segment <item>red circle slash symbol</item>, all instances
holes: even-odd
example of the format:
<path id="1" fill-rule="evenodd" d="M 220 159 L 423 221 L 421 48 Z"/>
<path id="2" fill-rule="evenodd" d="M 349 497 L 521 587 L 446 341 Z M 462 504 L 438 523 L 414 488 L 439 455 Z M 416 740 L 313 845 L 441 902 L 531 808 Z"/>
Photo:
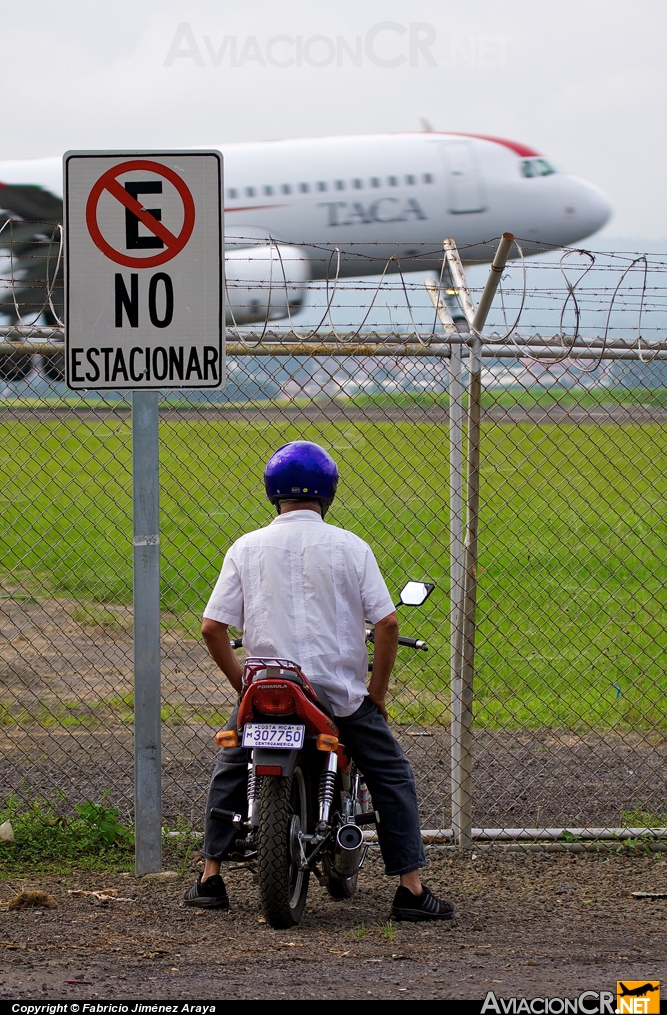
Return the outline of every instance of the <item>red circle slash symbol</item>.
<path id="1" fill-rule="evenodd" d="M 111 168 L 96 181 L 89 195 L 86 208 L 86 220 L 89 232 L 94 243 L 108 258 L 126 267 L 141 268 L 152 268 L 169 261 L 185 247 L 193 231 L 195 219 L 195 207 L 191 192 L 181 177 L 167 166 L 148 160 L 130 160 Z M 106 241 L 101 232 L 97 220 L 97 208 L 100 197 L 105 189 L 140 220 L 144 226 L 163 241 L 166 249 L 150 257 L 135 257 L 119 252 Z M 176 236 L 140 204 L 118 181 L 117 177 L 131 171 L 148 171 L 166 178 L 177 190 L 183 202 L 184 218 L 180 233 Z"/>

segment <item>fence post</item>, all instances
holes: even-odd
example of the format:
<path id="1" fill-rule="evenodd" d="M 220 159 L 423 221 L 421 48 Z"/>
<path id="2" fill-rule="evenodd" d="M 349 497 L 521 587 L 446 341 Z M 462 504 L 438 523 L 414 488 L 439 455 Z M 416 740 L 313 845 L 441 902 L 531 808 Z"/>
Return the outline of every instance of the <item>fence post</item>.
<path id="1" fill-rule="evenodd" d="M 483 328 L 514 239 L 513 234 L 503 233 L 476 311 L 468 291 L 462 266 L 453 241 L 445 241 L 446 256 L 455 283 L 459 291 L 459 297 L 471 329 L 470 343 L 466 486 L 466 529 L 463 572 L 463 598 L 457 626 L 452 628 L 453 638 L 452 689 L 458 692 L 455 704 L 457 721 L 454 727 L 454 706 L 452 712 L 452 824 L 457 843 L 464 850 L 472 844 L 472 752 L 473 692 L 476 614 L 479 506 L 482 342 L 479 333 Z"/>
<path id="2" fill-rule="evenodd" d="M 457 840 L 462 849 L 469 848 L 472 842 L 472 741 L 474 654 L 475 642 L 478 541 L 480 439 L 481 407 L 481 339 L 473 334 L 470 345 L 469 373 L 466 497 L 466 531 L 464 549 L 463 584 L 464 588 L 459 631 L 462 627 L 462 638 L 456 638 L 460 645 L 460 655 L 453 670 L 458 670 L 460 691 L 459 746 L 459 769 L 456 780 L 458 787 L 458 812 L 459 822 Z"/>
<path id="3" fill-rule="evenodd" d="M 451 821 L 454 837 L 458 842 L 461 826 L 460 809 L 461 719 L 461 674 L 456 651 L 461 641 L 462 625 L 463 575 L 463 420 L 462 347 L 459 343 L 451 345 L 449 395 L 450 501 L 449 505 L 450 523 L 450 695 Z"/>
<path id="4" fill-rule="evenodd" d="M 133 533 L 134 595 L 134 745 L 135 767 L 135 868 L 138 875 L 160 872 L 162 864 L 160 630 L 158 392 L 135 390 L 132 394 Z"/>
<path id="5" fill-rule="evenodd" d="M 457 302 L 453 315 L 448 304 L 452 299 L 441 295 L 438 283 L 429 279 L 425 284 L 445 334 L 458 339 L 450 344 L 449 367 L 449 558 L 450 582 L 450 754 L 451 776 L 451 823 L 455 840 L 459 840 L 460 830 L 461 703 L 461 680 L 460 657 L 462 638 L 463 562 L 463 426 L 462 341 L 459 329 L 454 321 L 455 314 L 462 324 L 466 321 Z M 468 331 L 468 325 L 460 330 Z"/>

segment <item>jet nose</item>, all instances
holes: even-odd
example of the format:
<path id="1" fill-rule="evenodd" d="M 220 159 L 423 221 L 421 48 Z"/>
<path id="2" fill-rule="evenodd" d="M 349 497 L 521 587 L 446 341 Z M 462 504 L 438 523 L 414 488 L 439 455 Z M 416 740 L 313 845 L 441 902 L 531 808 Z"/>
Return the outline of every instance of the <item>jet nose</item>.
<path id="1" fill-rule="evenodd" d="M 608 222 L 613 213 L 613 208 L 610 200 L 604 192 L 597 187 L 583 180 L 576 180 L 578 193 L 574 194 L 572 204 L 576 210 L 576 218 L 578 227 L 582 230 L 582 235 L 587 236 L 598 231 Z M 566 208 L 566 217 L 568 217 L 569 208 Z"/>

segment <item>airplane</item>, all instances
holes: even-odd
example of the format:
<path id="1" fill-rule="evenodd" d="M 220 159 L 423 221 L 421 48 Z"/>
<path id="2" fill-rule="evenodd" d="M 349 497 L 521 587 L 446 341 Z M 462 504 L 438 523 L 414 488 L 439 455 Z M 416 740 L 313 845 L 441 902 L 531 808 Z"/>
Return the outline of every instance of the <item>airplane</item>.
<path id="1" fill-rule="evenodd" d="M 639 997 L 658 990 L 659 984 L 654 985 L 648 982 L 632 989 L 627 987 L 623 982 L 619 981 L 621 988 L 621 997 L 632 996 Z"/>
<path id="2" fill-rule="evenodd" d="M 499 234 L 512 231 L 527 256 L 577 243 L 603 227 L 613 211 L 606 195 L 594 185 L 557 169 L 549 159 L 525 144 L 490 136 L 428 130 L 423 132 L 314 138 L 211 146 L 223 151 L 228 323 L 247 324 L 282 318 L 302 304 L 309 279 L 377 275 L 389 269 L 440 271 L 443 238 L 453 236 L 465 265 L 491 261 Z M 0 297 L 0 313 L 17 321 L 13 298 L 25 296 L 36 307 L 43 305 L 44 247 L 50 233 L 27 223 L 41 222 L 52 228 L 62 221 L 62 161 L 60 157 L 0 162 L 0 208 L 11 215 L 12 253 L 20 284 Z M 41 319 L 53 325 L 62 308 L 62 292 L 55 292 Z M 0 251 L 9 244 L 10 229 L 0 232 Z M 0 356 L 0 378 L 7 373 Z"/>

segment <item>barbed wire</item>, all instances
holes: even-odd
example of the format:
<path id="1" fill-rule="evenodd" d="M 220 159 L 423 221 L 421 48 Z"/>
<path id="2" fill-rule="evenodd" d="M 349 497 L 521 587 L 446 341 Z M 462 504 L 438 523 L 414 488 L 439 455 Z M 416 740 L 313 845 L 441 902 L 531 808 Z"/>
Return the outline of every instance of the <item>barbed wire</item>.
<path id="1" fill-rule="evenodd" d="M 446 341 L 425 290 L 423 275 L 432 273 L 455 311 L 459 295 L 449 275 L 443 250 L 426 243 L 403 244 L 386 257 L 390 244 L 368 241 L 338 245 L 286 242 L 270 236 L 264 245 L 254 237 L 236 237 L 225 258 L 230 271 L 226 280 L 228 337 L 249 348 L 270 339 L 306 343 L 322 339 L 344 347 L 373 335 L 384 341 L 389 334 L 406 343 L 427 344 Z M 529 355 L 533 346 L 551 352 L 554 365 L 568 359 L 582 373 L 594 372 L 609 350 L 618 347 L 647 363 L 667 350 L 667 256 L 634 251 L 597 251 L 581 248 L 551 248 L 553 253 L 525 259 L 519 238 L 515 241 L 518 255 L 504 270 L 497 301 L 481 340 L 501 355 Z M 63 226 L 8 217 L 0 223 L 0 319 L 4 335 L 16 339 L 60 337 L 63 329 Z M 457 248 L 469 276 L 467 289 L 474 295 L 481 290 L 480 263 L 467 259 L 467 251 L 494 250 L 496 238 Z M 253 271 L 244 269 L 252 253 Z"/>

